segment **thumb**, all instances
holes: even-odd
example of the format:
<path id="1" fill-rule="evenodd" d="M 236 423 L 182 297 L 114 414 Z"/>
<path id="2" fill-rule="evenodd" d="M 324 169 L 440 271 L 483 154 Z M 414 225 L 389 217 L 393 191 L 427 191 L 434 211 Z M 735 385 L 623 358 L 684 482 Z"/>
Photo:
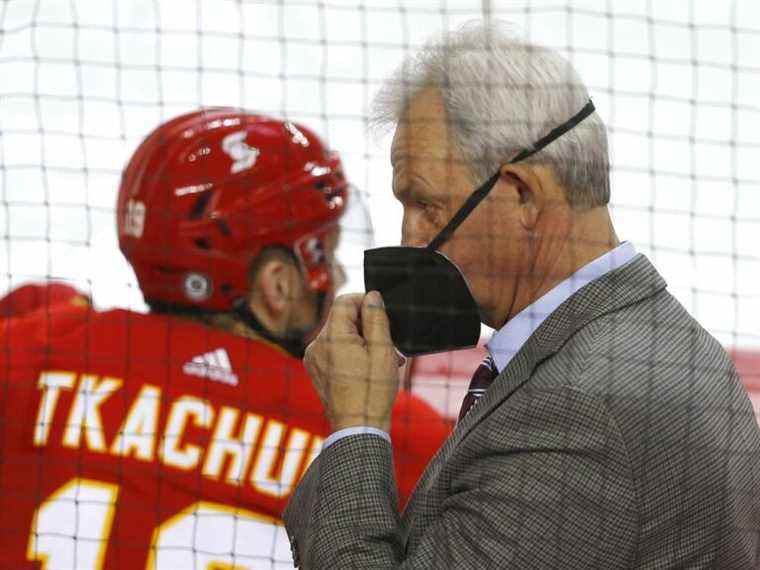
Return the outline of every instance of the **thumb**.
<path id="1" fill-rule="evenodd" d="M 361 317 L 362 335 L 365 340 L 371 349 L 374 347 L 392 347 L 392 342 L 390 334 L 390 323 L 385 308 L 383 300 L 379 292 L 375 291 L 370 291 L 364 298 L 361 307 Z"/>

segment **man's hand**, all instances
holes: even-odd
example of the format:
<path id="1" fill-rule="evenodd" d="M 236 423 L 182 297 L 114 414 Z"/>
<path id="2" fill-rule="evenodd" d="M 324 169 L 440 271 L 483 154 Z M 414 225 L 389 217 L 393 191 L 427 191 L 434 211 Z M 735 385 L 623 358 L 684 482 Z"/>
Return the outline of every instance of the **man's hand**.
<path id="1" fill-rule="evenodd" d="M 398 357 L 391 339 L 388 318 L 379 292 L 373 291 L 367 294 L 340 295 L 334 302 L 326 322 L 318 336 L 307 348 L 304 361 L 313 383 L 322 400 L 334 431 L 355 426 L 370 426 L 389 432 L 392 406 L 397 393 L 399 382 Z"/>

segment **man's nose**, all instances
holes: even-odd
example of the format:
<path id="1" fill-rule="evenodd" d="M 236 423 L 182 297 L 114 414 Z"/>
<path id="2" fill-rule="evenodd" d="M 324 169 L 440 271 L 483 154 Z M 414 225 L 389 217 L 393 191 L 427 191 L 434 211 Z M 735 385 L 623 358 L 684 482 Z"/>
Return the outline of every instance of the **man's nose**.
<path id="1" fill-rule="evenodd" d="M 423 247 L 427 245 L 428 241 L 427 237 L 422 235 L 419 231 L 414 228 L 414 221 L 410 215 L 406 214 L 405 213 L 402 224 L 402 230 L 401 245 L 415 247 Z"/>

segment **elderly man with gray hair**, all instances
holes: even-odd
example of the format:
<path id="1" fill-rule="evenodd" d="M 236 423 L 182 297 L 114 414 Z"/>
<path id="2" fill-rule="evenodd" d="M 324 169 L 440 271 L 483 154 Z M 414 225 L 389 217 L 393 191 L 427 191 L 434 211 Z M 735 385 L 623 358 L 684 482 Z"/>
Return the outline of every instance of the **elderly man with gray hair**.
<path id="1" fill-rule="evenodd" d="M 334 430 L 296 490 L 284 516 L 296 562 L 306 568 L 756 568 L 760 562 L 760 434 L 746 393 L 724 349 L 672 298 L 656 268 L 628 242 L 619 242 L 609 215 L 609 165 L 605 128 L 576 72 L 560 55 L 519 38 L 500 25 L 471 24 L 430 43 L 402 66 L 377 97 L 376 122 L 396 125 L 392 150 L 393 192 L 404 208 L 403 247 L 368 251 L 364 262 L 369 293 L 339 297 L 322 331 L 307 351 L 306 362 Z M 471 342 L 481 321 L 495 329 L 485 362 L 476 370 L 455 430 L 427 468 L 403 514 L 398 514 L 388 425 L 399 380 L 397 350 L 409 355 L 461 347 Z"/>

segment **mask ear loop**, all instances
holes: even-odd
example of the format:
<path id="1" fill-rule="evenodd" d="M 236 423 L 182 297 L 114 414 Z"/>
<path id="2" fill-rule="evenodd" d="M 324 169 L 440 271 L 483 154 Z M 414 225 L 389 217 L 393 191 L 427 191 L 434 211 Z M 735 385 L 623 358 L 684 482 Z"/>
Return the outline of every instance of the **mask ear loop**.
<path id="1" fill-rule="evenodd" d="M 500 176 L 500 171 L 497 171 L 469 196 L 465 202 L 446 225 L 431 241 L 425 248 L 431 252 L 438 250 L 450 237 L 453 233 L 482 200 L 490 193 Z M 545 136 L 533 144 L 532 148 L 520 151 L 516 156 L 509 160 L 506 164 L 512 164 L 527 159 L 572 129 L 595 111 L 594 103 L 590 98 L 586 105 L 568 121 L 552 130 Z"/>

